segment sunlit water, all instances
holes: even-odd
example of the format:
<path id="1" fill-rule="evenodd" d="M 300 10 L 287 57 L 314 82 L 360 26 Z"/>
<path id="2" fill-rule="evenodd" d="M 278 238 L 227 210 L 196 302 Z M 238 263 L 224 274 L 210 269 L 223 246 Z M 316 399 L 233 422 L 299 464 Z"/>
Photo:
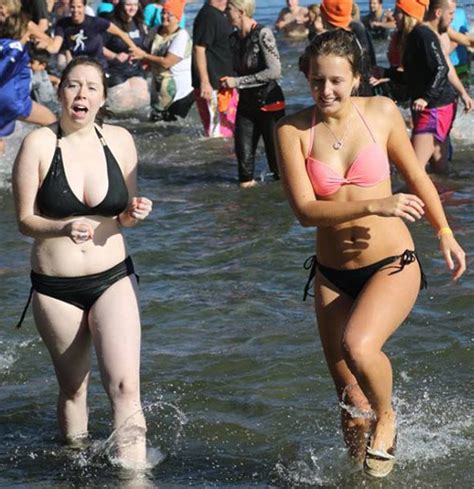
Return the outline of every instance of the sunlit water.
<path id="1" fill-rule="evenodd" d="M 411 227 L 431 287 L 421 294 L 411 316 L 386 346 L 395 370 L 395 401 L 399 420 L 398 467 L 383 483 L 369 479 L 348 461 L 338 424 L 338 405 L 315 330 L 315 322 L 311 302 L 300 302 L 306 275 L 301 263 L 313 251 L 314 231 L 301 228 L 291 214 L 279 184 L 265 181 L 256 190 L 240 191 L 237 187 L 232 141 L 203 139 L 195 108 L 184 123 L 150 124 L 143 115 L 117 120 L 133 132 L 140 156 L 140 193 L 154 199 L 155 208 L 149 220 L 126 233 L 139 274 L 143 324 L 142 393 L 148 426 L 149 470 L 137 480 L 111 461 L 114 444 L 109 406 L 95 367 L 90 389 L 90 444 L 79 451 L 66 448 L 59 442 L 55 416 L 56 383 L 48 355 L 35 330 L 30 312 L 21 331 L 13 329 L 29 292 L 28 257 L 31 241 L 17 233 L 9 179 L 12 161 L 21 139 L 31 128 L 23 125 L 10 140 L 6 155 L 0 162 L 0 292 L 1 304 L 0 321 L 0 487 L 30 488 L 101 487 L 210 487 L 433 488 L 472 488 L 473 387 L 472 324 L 474 309 L 472 276 L 468 273 L 458 285 L 451 285 L 431 229 L 423 222 Z M 469 255 L 473 256 L 473 115 L 458 117 L 454 132 L 455 155 L 450 175 L 437 181 L 445 193 L 447 216 Z M 305 44 L 280 42 L 284 73 L 283 84 L 290 112 L 309 104 L 305 82 L 294 66 Z M 256 11 L 268 24 L 278 10 L 275 0 Z M 266 163 L 260 150 L 256 174 L 265 180 Z M 190 5 L 191 18 L 197 6 Z M 395 176 L 395 188 L 402 185 Z"/>

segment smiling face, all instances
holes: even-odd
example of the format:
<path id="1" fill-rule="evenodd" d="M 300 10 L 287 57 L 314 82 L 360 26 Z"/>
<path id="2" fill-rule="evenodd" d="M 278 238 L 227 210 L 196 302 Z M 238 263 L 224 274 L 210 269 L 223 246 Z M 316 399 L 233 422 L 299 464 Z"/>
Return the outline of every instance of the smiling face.
<path id="1" fill-rule="evenodd" d="M 124 4 L 124 12 L 126 16 L 128 21 L 130 21 L 137 14 L 138 10 L 138 0 L 126 0 Z"/>
<path id="2" fill-rule="evenodd" d="M 179 21 L 175 15 L 169 10 L 165 8 L 163 8 L 161 13 L 162 25 L 162 26 L 167 28 L 172 32 L 178 28 Z"/>
<path id="3" fill-rule="evenodd" d="M 359 76 L 354 75 L 351 64 L 348 59 L 340 56 L 332 55 L 321 55 L 311 59 L 309 68 L 308 79 L 310 86 L 312 95 L 317 107 L 321 112 L 329 115 L 337 112 L 349 102 L 352 91 L 359 86 Z"/>
<path id="4" fill-rule="evenodd" d="M 97 67 L 91 65 L 83 64 L 72 68 L 60 85 L 59 90 L 59 96 L 62 106 L 62 116 L 68 118 L 73 122 L 81 125 L 94 122 L 99 109 L 105 104 L 105 95 L 102 74 Z"/>
<path id="5" fill-rule="evenodd" d="M 83 0 L 71 0 L 70 3 L 70 13 L 73 23 L 77 24 L 81 24 L 85 19 L 85 6 L 83 2 Z"/>

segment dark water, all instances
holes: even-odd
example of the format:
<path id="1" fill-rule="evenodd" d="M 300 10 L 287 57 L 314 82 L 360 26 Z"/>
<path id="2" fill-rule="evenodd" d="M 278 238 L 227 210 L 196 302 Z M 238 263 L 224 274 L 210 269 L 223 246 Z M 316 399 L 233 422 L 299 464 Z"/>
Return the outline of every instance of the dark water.
<path id="1" fill-rule="evenodd" d="M 37 335 L 30 314 L 20 332 L 13 329 L 27 296 L 30 240 L 19 235 L 15 224 L 9 177 L 12 160 L 25 126 L 12 139 L 5 158 L 0 161 L 0 431 L 0 487 L 13 488 L 185 487 L 360 488 L 472 488 L 473 385 L 472 320 L 474 313 L 474 286 L 470 272 L 458 285 L 451 285 L 431 230 L 425 222 L 411 226 L 431 287 L 421 294 L 412 314 L 386 346 L 395 370 L 395 400 L 399 418 L 399 463 L 390 477 L 382 482 L 370 480 L 349 463 L 342 445 L 336 397 L 323 358 L 311 304 L 300 302 L 306 274 L 300 265 L 313 249 L 314 231 L 301 228 L 291 214 L 278 183 L 263 182 L 256 190 L 240 191 L 236 184 L 236 168 L 231 141 L 203 139 L 195 110 L 184 124 L 152 124 L 141 117 L 119 120 L 134 133 L 140 156 L 140 190 L 155 201 L 155 209 L 150 219 L 127 234 L 139 274 L 143 322 L 142 389 L 148 427 L 150 458 L 156 462 L 143 481 L 132 480 L 108 462 L 111 413 L 95 367 L 90 390 L 90 431 L 95 442 L 81 453 L 64 448 L 58 441 L 55 416 L 56 383 L 48 355 Z M 474 172 L 473 115 L 459 117 L 454 131 L 456 152 L 450 175 L 438 181 L 446 191 L 448 218 L 470 257 L 474 256 Z M 305 84 L 294 65 L 304 45 L 280 42 L 284 72 L 283 84 L 291 112 L 309 103 Z M 263 152 L 258 153 L 258 176 L 266 172 Z M 276 13 L 276 1 L 263 8 Z M 168 458 L 157 464 L 162 454 Z"/>

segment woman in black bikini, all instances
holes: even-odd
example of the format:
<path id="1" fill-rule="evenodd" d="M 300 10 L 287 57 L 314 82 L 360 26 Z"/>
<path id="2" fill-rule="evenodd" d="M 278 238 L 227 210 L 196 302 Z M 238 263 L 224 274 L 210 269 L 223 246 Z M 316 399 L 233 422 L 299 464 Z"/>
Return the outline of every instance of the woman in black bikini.
<path id="1" fill-rule="evenodd" d="M 50 352 L 59 385 L 58 414 L 60 428 L 67 442 L 75 445 L 88 436 L 87 393 L 91 359 L 91 344 L 95 347 L 104 387 L 111 401 L 117 445 L 117 457 L 123 465 L 136 468 L 146 466 L 145 422 L 141 408 L 139 371 L 140 359 L 140 322 L 137 295 L 137 281 L 121 227 L 129 227 L 146 218 L 152 209 L 152 202 L 144 197 L 136 197 L 137 157 L 134 142 L 129 132 L 119 127 L 97 124 L 96 119 L 106 99 L 106 86 L 103 67 L 91 58 L 79 57 L 73 60 L 64 71 L 58 90 L 62 111 L 58 124 L 33 131 L 23 142 L 13 168 L 13 185 L 18 223 L 21 233 L 35 238 L 31 255 L 32 300 L 35 323 Z"/>
<path id="2" fill-rule="evenodd" d="M 382 350 L 386 342 L 409 314 L 424 280 L 414 249 L 414 244 L 404 220 L 410 223 L 427 216 L 440 241 L 440 248 L 455 280 L 465 271 L 465 256 L 449 227 L 437 193 L 429 177 L 421 170 L 407 135 L 404 122 L 395 104 L 385 97 L 352 97 L 360 81 L 360 49 L 350 32 L 338 29 L 318 35 L 305 52 L 299 64 L 309 82 L 315 105 L 279 121 L 276 134 L 277 152 L 282 180 L 293 211 L 303 225 L 318 227 L 315 258 L 307 264 L 314 282 L 316 316 L 325 356 L 341 402 L 344 439 L 353 457 L 364 461 L 366 471 L 373 476 L 384 477 L 393 469 L 396 435 L 396 419 L 392 404 L 392 368 L 389 359 Z M 394 163 L 414 194 L 392 194 L 388 159 Z"/>

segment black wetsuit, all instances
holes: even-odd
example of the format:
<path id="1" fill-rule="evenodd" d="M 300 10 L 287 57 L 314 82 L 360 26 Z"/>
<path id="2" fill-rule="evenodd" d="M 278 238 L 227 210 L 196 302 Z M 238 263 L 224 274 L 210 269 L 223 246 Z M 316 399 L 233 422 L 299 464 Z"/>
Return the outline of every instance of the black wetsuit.
<path id="1" fill-rule="evenodd" d="M 427 108 L 433 108 L 447 105 L 455 101 L 456 97 L 456 91 L 450 83 L 448 79 L 449 68 L 442 50 L 438 35 L 425 25 L 419 24 L 413 30 L 407 37 L 406 45 L 403 58 L 404 77 L 408 90 L 409 97 L 412 101 L 417 99 L 422 98 L 428 102 Z"/>

